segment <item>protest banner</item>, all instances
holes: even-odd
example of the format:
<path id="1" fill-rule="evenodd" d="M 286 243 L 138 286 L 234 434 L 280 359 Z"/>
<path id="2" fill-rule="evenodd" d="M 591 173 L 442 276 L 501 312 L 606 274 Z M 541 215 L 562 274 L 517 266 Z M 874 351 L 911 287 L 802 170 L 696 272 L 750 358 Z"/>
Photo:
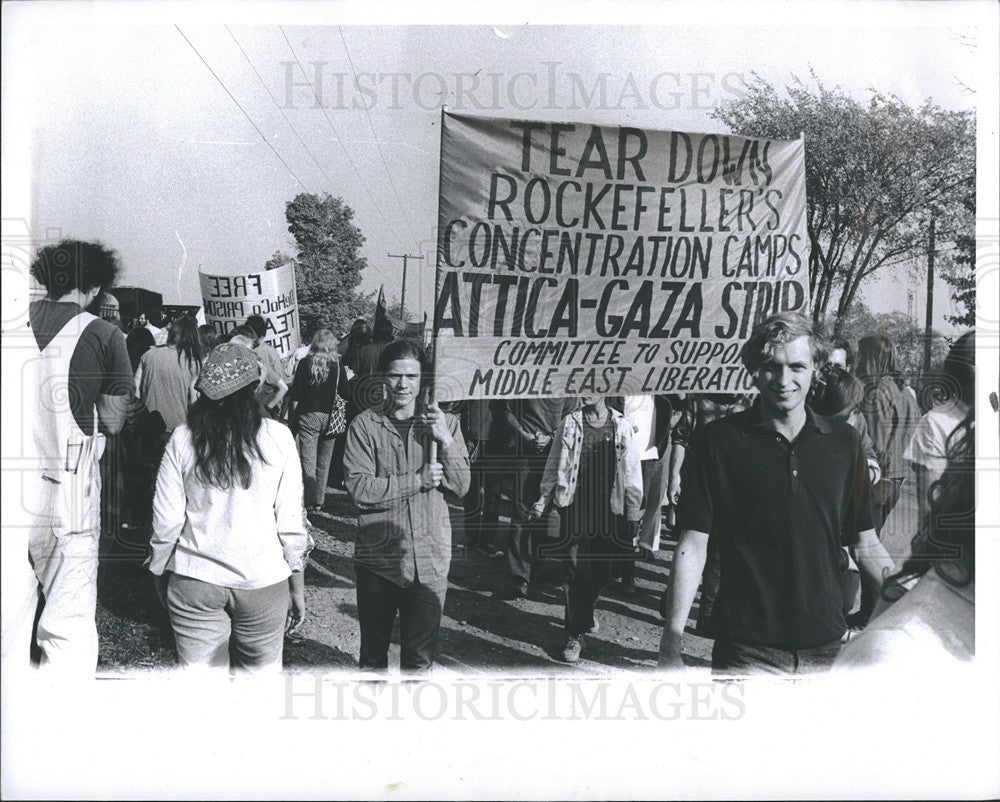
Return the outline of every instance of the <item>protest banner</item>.
<path id="1" fill-rule="evenodd" d="M 253 315 L 260 315 L 268 325 L 264 340 L 274 347 L 282 358 L 290 356 L 300 344 L 300 340 L 294 267 L 289 263 L 275 269 L 243 275 L 199 274 L 205 320 L 221 334 L 227 333 Z"/>
<path id="2" fill-rule="evenodd" d="M 442 127 L 436 297 L 434 315 L 436 395 L 438 399 L 594 396 L 688 392 L 743 392 L 752 388 L 738 354 L 755 323 L 778 311 L 809 310 L 804 141 L 753 139 L 727 135 L 473 117 L 444 113 Z"/>

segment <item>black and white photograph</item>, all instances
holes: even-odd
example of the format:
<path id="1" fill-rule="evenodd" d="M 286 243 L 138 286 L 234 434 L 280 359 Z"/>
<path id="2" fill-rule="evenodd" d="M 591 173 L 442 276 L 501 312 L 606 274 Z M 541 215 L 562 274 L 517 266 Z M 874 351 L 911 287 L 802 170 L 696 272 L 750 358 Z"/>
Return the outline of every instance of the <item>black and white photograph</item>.
<path id="1" fill-rule="evenodd" d="M 1000 582 L 1000 377 L 1000 6 L 991 1 L 683 2 L 452 4 L 82 2 L 3 4 L 2 785 L 4 798 L 994 798 L 1000 794 Z"/>

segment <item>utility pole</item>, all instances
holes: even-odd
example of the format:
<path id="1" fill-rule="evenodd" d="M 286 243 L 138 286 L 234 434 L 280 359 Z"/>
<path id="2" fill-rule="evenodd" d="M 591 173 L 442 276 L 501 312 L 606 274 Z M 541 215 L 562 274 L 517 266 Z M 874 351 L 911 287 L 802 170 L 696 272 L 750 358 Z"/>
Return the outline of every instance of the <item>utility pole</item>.
<path id="1" fill-rule="evenodd" d="M 926 379 L 930 372 L 931 362 L 931 349 L 933 306 L 935 236 L 935 221 L 933 216 L 930 221 L 928 251 L 927 286 L 924 351 L 923 356 L 923 375 Z"/>
<path id="2" fill-rule="evenodd" d="M 388 258 L 399 258 L 403 259 L 402 284 L 400 309 L 404 324 L 406 322 L 405 309 L 405 303 L 406 281 L 408 259 L 412 258 L 422 260 L 425 258 L 421 255 L 412 255 L 406 254 L 400 255 L 396 255 L 389 253 Z"/>

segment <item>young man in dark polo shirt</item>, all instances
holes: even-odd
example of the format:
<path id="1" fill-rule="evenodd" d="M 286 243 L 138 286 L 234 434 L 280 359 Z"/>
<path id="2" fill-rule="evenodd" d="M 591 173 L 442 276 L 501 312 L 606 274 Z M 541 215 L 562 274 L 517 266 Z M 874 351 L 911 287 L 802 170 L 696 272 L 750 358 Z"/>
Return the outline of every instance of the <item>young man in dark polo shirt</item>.
<path id="1" fill-rule="evenodd" d="M 681 668 L 682 633 L 702 575 L 709 538 L 717 539 L 721 555 L 720 587 L 710 622 L 716 638 L 712 659 L 713 672 L 724 674 L 793 674 L 826 669 L 838 653 L 846 626 L 842 606 L 840 547 L 854 544 L 861 568 L 880 584 L 894 566 L 875 534 L 867 468 L 857 434 L 848 424 L 813 414 L 804 404 L 813 378 L 817 344 L 809 319 L 795 313 L 776 314 L 755 328 L 743 349 L 741 357 L 760 394 L 752 409 L 711 422 L 696 435 L 686 456 L 678 522 L 681 532 L 673 561 L 670 604 L 660 649 L 660 667 Z"/>

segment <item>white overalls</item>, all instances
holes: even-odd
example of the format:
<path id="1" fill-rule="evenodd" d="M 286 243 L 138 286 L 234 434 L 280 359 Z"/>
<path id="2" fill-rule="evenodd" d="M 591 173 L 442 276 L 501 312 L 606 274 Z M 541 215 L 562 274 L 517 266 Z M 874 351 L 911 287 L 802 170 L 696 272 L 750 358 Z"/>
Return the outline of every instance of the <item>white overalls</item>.
<path id="1" fill-rule="evenodd" d="M 36 390 L 36 411 L 33 429 L 33 442 L 39 462 L 39 471 L 35 476 L 34 523 L 29 534 L 29 559 L 45 601 L 37 629 L 37 642 L 42 654 L 43 668 L 93 674 L 98 659 L 98 642 L 95 622 L 100 524 L 100 481 L 99 462 L 106 438 L 98 432 L 96 407 L 93 411 L 94 435 L 87 435 L 79 428 L 69 404 L 69 373 L 71 357 L 84 330 L 96 317 L 83 311 L 67 323 L 32 363 Z"/>

